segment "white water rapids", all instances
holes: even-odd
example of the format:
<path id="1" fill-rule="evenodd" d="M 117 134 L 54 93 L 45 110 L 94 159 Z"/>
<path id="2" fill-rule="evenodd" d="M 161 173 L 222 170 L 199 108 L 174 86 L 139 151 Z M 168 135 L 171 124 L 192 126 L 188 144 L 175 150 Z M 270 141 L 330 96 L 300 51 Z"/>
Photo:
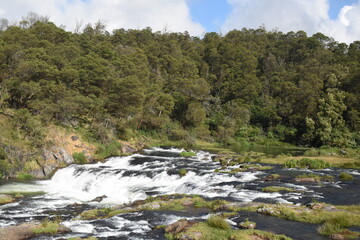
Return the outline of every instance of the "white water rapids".
<path id="1" fill-rule="evenodd" d="M 220 164 L 211 160 L 212 154 L 197 150 L 196 156 L 187 158 L 181 157 L 180 153 L 184 149 L 175 149 L 151 148 L 130 156 L 110 158 L 104 163 L 81 165 L 72 165 L 57 171 L 51 180 L 33 181 L 24 183 L 16 182 L 9 183 L 0 186 L 0 193 L 27 193 L 31 195 L 15 203 L 0 206 L 0 227 L 51 217 L 55 211 L 65 220 L 64 224 L 74 232 L 66 237 L 83 237 L 94 236 L 100 239 L 164 239 L 162 235 L 152 235 L 154 226 L 164 224 L 168 224 L 184 217 L 185 214 L 187 218 L 207 218 L 207 214 L 195 213 L 182 213 L 178 215 L 167 212 L 140 212 L 117 215 L 109 219 L 82 221 L 71 221 L 75 216 L 69 210 L 74 203 L 83 203 L 90 204 L 89 208 L 109 206 L 141 200 L 151 196 L 167 194 L 193 194 L 212 199 L 224 199 L 243 202 L 256 201 L 267 201 L 281 203 L 299 202 L 303 198 L 323 198 L 322 193 L 318 192 L 319 186 L 313 186 L 310 190 L 308 185 L 303 185 L 295 183 L 276 183 L 285 186 L 298 190 L 297 192 L 267 193 L 262 191 L 262 187 L 272 184 L 263 180 L 265 176 L 276 171 L 263 171 L 241 172 L 234 174 L 215 172 L 215 169 L 220 168 Z M 99 196 L 106 196 L 101 203 L 89 202 Z M 179 174 L 179 169 L 187 169 L 187 174 L 181 178 Z M 286 174 L 292 174 L 293 170 L 279 170 Z M 59 236 L 51 239 L 62 239 L 64 236 Z"/>

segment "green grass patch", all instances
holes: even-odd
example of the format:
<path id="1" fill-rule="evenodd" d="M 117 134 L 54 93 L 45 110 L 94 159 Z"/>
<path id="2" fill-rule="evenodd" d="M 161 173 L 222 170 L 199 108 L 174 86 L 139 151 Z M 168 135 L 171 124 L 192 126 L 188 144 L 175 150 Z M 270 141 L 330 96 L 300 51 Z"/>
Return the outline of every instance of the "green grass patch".
<path id="1" fill-rule="evenodd" d="M 179 174 L 181 178 L 182 177 L 186 175 L 187 174 L 187 170 L 182 168 L 182 169 L 179 170 Z"/>
<path id="2" fill-rule="evenodd" d="M 100 159 L 105 159 L 113 156 L 117 156 L 121 155 L 121 143 L 118 142 L 114 140 L 113 141 L 107 144 L 101 145 L 96 152 L 96 157 Z"/>
<path id="3" fill-rule="evenodd" d="M 196 153 L 191 151 L 182 151 L 181 153 L 180 151 L 180 156 L 185 157 L 191 157 L 196 156 Z"/>
<path id="4" fill-rule="evenodd" d="M 206 222 L 210 227 L 215 228 L 222 229 L 227 231 L 231 230 L 231 228 L 228 222 L 222 217 L 218 215 L 213 215 L 209 217 Z"/>
<path id="5" fill-rule="evenodd" d="M 79 219 L 84 220 L 89 220 L 100 219 L 109 218 L 118 214 L 123 213 L 123 211 L 121 210 L 109 208 L 99 208 L 101 209 L 96 209 L 88 210 L 83 212 L 79 215 Z"/>
<path id="6" fill-rule="evenodd" d="M 311 173 L 307 174 L 304 174 L 298 175 L 294 178 L 297 180 L 298 178 L 298 180 L 305 179 L 314 179 L 314 181 L 333 181 L 334 179 L 334 177 L 330 175 L 319 175 Z"/>
<path id="7" fill-rule="evenodd" d="M 281 191 L 294 192 L 295 190 L 291 188 L 278 186 L 270 186 L 262 188 L 262 191 L 265 192 L 279 192 Z"/>
<path id="8" fill-rule="evenodd" d="M 78 153 L 73 153 L 73 158 L 75 163 L 78 164 L 83 164 L 87 163 L 87 160 L 85 154 L 81 152 L 76 152 Z"/>
<path id="9" fill-rule="evenodd" d="M 342 168 L 353 169 L 360 169 L 360 162 L 350 162 L 352 163 L 348 162 L 350 163 L 345 163 L 339 166 Z"/>
<path id="10" fill-rule="evenodd" d="M 30 174 L 21 172 L 21 174 L 20 172 L 17 176 L 18 179 L 25 180 L 30 180 L 34 179 L 34 176 Z"/>
<path id="11" fill-rule="evenodd" d="M 285 162 L 284 167 L 287 168 L 293 168 L 312 169 L 322 169 L 331 167 L 331 164 L 321 159 L 315 159 L 304 158 L 300 159 L 290 159 Z"/>
<path id="12" fill-rule="evenodd" d="M 42 222 L 41 226 L 38 227 L 33 229 L 32 231 L 36 234 L 49 234 L 54 235 L 58 233 L 60 226 L 58 222 L 49 221 L 45 221 L 43 222 Z"/>
<path id="13" fill-rule="evenodd" d="M 354 176 L 349 173 L 345 172 L 341 172 L 339 175 L 340 180 L 345 181 L 351 181 L 355 179 Z"/>
<path id="14" fill-rule="evenodd" d="M 233 230 L 226 227 L 230 225 L 226 225 L 219 227 L 219 222 L 223 223 L 224 220 L 220 217 L 221 220 L 216 220 L 214 226 L 208 222 L 209 220 L 205 222 L 201 222 L 196 224 L 186 231 L 184 234 L 188 235 L 192 239 L 199 239 L 199 233 L 202 235 L 201 239 L 212 240 L 249 240 L 256 239 L 256 237 L 265 239 L 278 240 L 292 240 L 284 235 L 278 235 L 268 232 L 257 230 Z M 170 240 L 178 239 L 179 236 L 173 236 L 168 233 L 167 239 L 172 239 Z"/>

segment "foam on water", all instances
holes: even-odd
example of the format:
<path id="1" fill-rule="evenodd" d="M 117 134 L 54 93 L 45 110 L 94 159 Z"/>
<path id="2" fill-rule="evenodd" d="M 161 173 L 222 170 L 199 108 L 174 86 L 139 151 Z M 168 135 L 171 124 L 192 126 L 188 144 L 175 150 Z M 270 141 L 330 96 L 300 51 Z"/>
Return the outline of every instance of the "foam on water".
<path id="1" fill-rule="evenodd" d="M 99 163 L 92 165 L 73 165 L 57 171 L 51 180 L 47 181 L 41 182 L 44 190 L 53 196 L 67 198 L 79 201 L 89 201 L 98 196 L 107 195 L 102 203 L 124 203 L 146 198 L 149 192 L 155 191 L 161 194 L 172 194 L 176 193 L 185 194 L 196 194 L 208 197 L 226 197 L 237 190 L 236 187 L 229 185 L 221 187 L 221 191 L 218 190 L 220 184 L 236 182 L 248 182 L 257 179 L 256 175 L 261 174 L 258 172 L 250 172 L 238 173 L 234 175 L 226 174 L 218 174 L 213 171 L 218 165 L 211 161 L 207 161 L 208 165 L 213 169 L 200 170 L 200 173 L 189 170 L 185 176 L 181 177 L 177 174 L 171 174 L 171 171 L 176 172 L 178 168 L 177 164 L 185 164 L 175 158 L 151 156 L 151 161 L 145 161 L 150 157 L 145 155 L 136 154 L 131 156 L 110 158 L 106 163 Z M 191 169 L 198 170 L 197 164 L 203 164 L 205 158 L 209 159 L 210 154 L 200 151 L 197 156 L 190 160 L 186 160 Z M 144 162 L 134 165 L 131 164 L 132 160 L 144 158 Z M 162 151 L 181 152 L 181 150 L 167 149 Z M 147 151 L 159 151 L 159 149 L 155 148 Z"/>

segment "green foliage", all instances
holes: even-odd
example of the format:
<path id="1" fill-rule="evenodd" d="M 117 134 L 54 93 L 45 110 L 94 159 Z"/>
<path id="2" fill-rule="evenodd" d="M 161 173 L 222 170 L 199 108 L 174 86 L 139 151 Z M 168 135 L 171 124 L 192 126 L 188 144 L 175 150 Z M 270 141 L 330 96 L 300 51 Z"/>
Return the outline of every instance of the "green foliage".
<path id="1" fill-rule="evenodd" d="M 338 147 L 357 147 L 360 142 L 360 82 L 360 50 L 358 41 L 348 45 L 337 42 L 319 33 L 309 37 L 302 31 L 285 33 L 260 29 L 234 30 L 223 36 L 210 32 L 202 39 L 190 36 L 186 33 L 161 34 L 150 29 L 136 30 L 119 29 L 109 34 L 101 22 L 87 25 L 83 32 L 70 33 L 48 21 L 46 17 L 33 15 L 27 17 L 16 26 L 8 26 L 0 31 L 0 69 L 3 77 L 0 81 L 0 115 L 12 123 L 6 136 L 0 140 L 3 144 L 21 140 L 21 148 L 27 151 L 44 147 L 47 143 L 45 134 L 49 126 L 56 125 L 84 130 L 89 140 L 100 146 L 98 153 L 99 159 L 119 154 L 119 147 L 114 142 L 116 137 L 130 141 L 148 134 L 160 142 L 175 141 L 183 145 L 194 145 L 197 139 L 229 145 L 237 143 L 249 145 L 253 143 L 272 144 L 282 141 L 298 145 L 317 147 L 324 145 Z M 17 171 L 22 170 L 24 163 L 20 162 L 18 166 L 10 166 Z M 0 174 L 7 175 L 6 168 L 0 166 Z M 311 150 L 305 156 L 316 156 L 315 151 Z M 0 161 L 5 160 L 0 148 Z"/>
<path id="2" fill-rule="evenodd" d="M 312 148 L 312 149 L 305 151 L 303 155 L 307 157 L 315 157 L 319 156 L 319 153 L 316 149 Z"/>
<path id="3" fill-rule="evenodd" d="M 182 151 L 181 153 L 180 151 L 180 156 L 185 157 L 191 157 L 196 156 L 196 153 L 191 151 L 187 152 L 189 151 Z"/>
<path id="4" fill-rule="evenodd" d="M 292 192 L 295 190 L 287 187 L 275 186 L 269 186 L 267 187 L 262 188 L 262 191 L 265 192 L 279 192 L 281 191 Z"/>
<path id="5" fill-rule="evenodd" d="M 12 166 L 11 165 L 7 160 L 0 160 L 0 173 L 1 177 L 6 176 L 8 175 L 10 171 Z"/>
<path id="6" fill-rule="evenodd" d="M 187 170 L 185 169 L 180 169 L 179 172 L 180 177 L 182 177 L 186 175 L 187 174 Z"/>
<path id="7" fill-rule="evenodd" d="M 210 227 L 217 228 L 229 231 L 231 228 L 228 222 L 222 217 L 218 215 L 213 215 L 209 217 L 206 222 Z"/>
<path id="8" fill-rule="evenodd" d="M 339 175 L 340 180 L 345 181 L 351 181 L 355 179 L 354 176 L 346 172 L 341 172 Z"/>
<path id="9" fill-rule="evenodd" d="M 30 174 L 26 173 L 19 173 L 17 176 L 18 179 L 25 180 L 29 180 L 34 179 L 34 176 Z"/>
<path id="10" fill-rule="evenodd" d="M 78 164 L 83 164 L 87 163 L 87 160 L 85 154 L 81 152 L 76 152 L 78 153 L 73 153 L 73 158 L 75 163 Z"/>
<path id="11" fill-rule="evenodd" d="M 313 159 L 304 158 L 300 159 L 291 159 L 286 161 L 284 165 L 285 168 L 297 168 L 316 169 L 322 169 L 331 167 L 331 164 L 321 159 Z"/>
<path id="12" fill-rule="evenodd" d="M 6 156 L 6 153 L 4 148 L 0 146 L 0 160 L 4 160 Z"/>
<path id="13" fill-rule="evenodd" d="M 43 221 L 39 227 L 33 229 L 33 232 L 36 234 L 49 234 L 54 235 L 58 233 L 60 226 L 58 222 L 47 221 Z"/>
<path id="14" fill-rule="evenodd" d="M 107 157 L 117 156 L 121 154 L 121 143 L 120 143 L 116 141 L 112 141 L 112 142 L 100 146 L 96 153 L 99 158 L 102 159 L 109 158 Z"/>
<path id="15" fill-rule="evenodd" d="M 14 198 L 12 196 L 8 195 L 6 195 L 0 194 L 0 205 L 1 205 L 13 202 L 14 200 Z"/>

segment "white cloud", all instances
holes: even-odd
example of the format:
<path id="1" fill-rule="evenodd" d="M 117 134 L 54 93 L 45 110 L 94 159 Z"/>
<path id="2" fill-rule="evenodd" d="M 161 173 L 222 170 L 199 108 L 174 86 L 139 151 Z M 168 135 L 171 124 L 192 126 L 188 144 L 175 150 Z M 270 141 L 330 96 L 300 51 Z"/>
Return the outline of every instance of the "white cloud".
<path id="1" fill-rule="evenodd" d="M 42 15 L 46 15 L 50 17 L 50 21 L 52 21 L 59 25 L 64 24 L 68 30 L 74 30 L 76 22 L 93 23 L 103 19 L 107 24 L 107 29 L 111 30 L 121 28 L 130 29 L 141 29 L 146 27 L 150 27 L 155 31 L 167 29 L 167 31 L 178 32 L 188 31 L 191 35 L 202 35 L 205 30 L 200 24 L 191 20 L 190 11 L 185 0 L 88 0 L 86 1 L 78 0 L 0 0 L 0 17 L 7 18 L 12 22 L 21 20 L 22 17 L 27 15 L 31 11 L 35 12 Z"/>
<path id="2" fill-rule="evenodd" d="M 321 32 L 333 38 L 338 41 L 349 43 L 356 40 L 360 40 L 360 27 L 358 23 L 360 22 L 360 0 L 355 4 L 351 6 L 344 6 L 340 12 L 337 19 L 333 20 L 329 18 L 329 0 L 242 0 L 227 0 L 232 7 L 232 11 L 223 26 L 223 31 L 226 32 L 235 29 L 240 29 L 244 27 L 249 28 L 257 28 L 263 25 L 269 30 L 277 29 L 283 32 L 303 30 L 310 35 L 317 32 Z"/>

